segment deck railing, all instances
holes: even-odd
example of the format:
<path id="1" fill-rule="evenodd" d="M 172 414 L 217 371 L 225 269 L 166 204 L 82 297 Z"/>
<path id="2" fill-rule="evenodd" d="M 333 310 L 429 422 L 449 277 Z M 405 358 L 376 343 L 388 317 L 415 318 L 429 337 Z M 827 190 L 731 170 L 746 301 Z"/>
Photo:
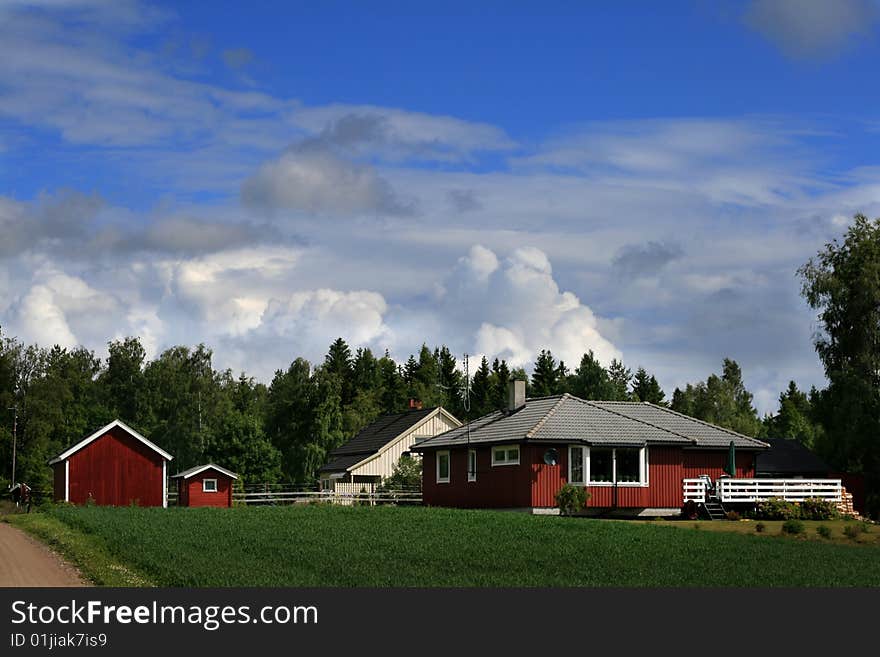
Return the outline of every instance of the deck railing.
<path id="1" fill-rule="evenodd" d="M 772 498 L 776 498 L 791 502 L 802 502 L 807 499 L 814 498 L 835 502 L 841 502 L 843 489 L 841 480 L 827 479 L 732 479 L 719 479 L 716 484 L 718 495 L 722 503 L 744 503 L 759 502 Z"/>
<path id="2" fill-rule="evenodd" d="M 840 503 L 843 498 L 843 487 L 840 479 L 768 479 L 718 478 L 715 483 L 715 491 L 721 503 L 753 503 L 775 498 L 793 502 L 802 502 L 811 497 Z M 705 479 L 683 479 L 683 499 L 685 503 L 690 501 L 701 503 L 706 501 L 708 492 Z"/>

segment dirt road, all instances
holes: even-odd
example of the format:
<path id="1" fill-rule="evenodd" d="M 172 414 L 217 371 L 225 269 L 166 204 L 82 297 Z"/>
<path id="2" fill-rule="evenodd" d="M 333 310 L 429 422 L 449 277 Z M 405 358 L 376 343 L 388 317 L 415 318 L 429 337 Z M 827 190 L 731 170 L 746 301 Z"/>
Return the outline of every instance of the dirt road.
<path id="1" fill-rule="evenodd" d="M 0 522 L 0 587 L 71 587 L 88 585 L 73 568 L 64 562 L 41 543 L 20 530 L 6 523 Z"/>

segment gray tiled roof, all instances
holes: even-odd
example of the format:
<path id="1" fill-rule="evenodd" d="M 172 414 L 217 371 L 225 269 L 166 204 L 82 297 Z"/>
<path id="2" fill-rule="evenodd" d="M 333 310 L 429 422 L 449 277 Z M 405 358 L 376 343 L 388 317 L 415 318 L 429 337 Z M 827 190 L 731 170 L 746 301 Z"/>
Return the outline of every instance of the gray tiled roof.
<path id="1" fill-rule="evenodd" d="M 693 447 L 727 447 L 732 439 L 737 447 L 764 447 L 760 441 L 687 417 L 664 408 L 638 402 L 602 402 L 586 401 L 567 394 L 528 400 L 525 406 L 512 413 L 496 411 L 471 422 L 469 432 L 466 425 L 420 442 L 413 447 L 412 451 L 473 443 L 494 443 L 510 441 L 577 442 L 614 445 L 674 444 Z"/>
<path id="2" fill-rule="evenodd" d="M 345 472 L 352 466 L 372 455 L 375 452 L 364 452 L 364 453 L 341 456 L 332 459 L 327 464 L 320 468 L 320 472 Z"/>

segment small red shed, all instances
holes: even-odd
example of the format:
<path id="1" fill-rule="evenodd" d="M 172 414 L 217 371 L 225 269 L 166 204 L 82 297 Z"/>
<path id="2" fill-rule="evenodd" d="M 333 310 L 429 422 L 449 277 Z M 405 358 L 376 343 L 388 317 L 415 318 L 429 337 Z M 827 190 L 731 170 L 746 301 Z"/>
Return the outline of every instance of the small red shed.
<path id="1" fill-rule="evenodd" d="M 90 501 L 101 506 L 127 506 L 133 503 L 142 506 L 167 506 L 167 464 L 173 457 L 120 420 L 114 420 L 49 461 L 53 468 L 54 500 L 83 505 Z"/>
<path id="2" fill-rule="evenodd" d="M 232 507 L 232 498 L 233 480 L 238 480 L 238 475 L 215 464 L 210 463 L 205 465 L 196 466 L 175 475 L 171 478 L 178 480 L 178 506 L 195 507 L 216 507 L 225 508 Z"/>

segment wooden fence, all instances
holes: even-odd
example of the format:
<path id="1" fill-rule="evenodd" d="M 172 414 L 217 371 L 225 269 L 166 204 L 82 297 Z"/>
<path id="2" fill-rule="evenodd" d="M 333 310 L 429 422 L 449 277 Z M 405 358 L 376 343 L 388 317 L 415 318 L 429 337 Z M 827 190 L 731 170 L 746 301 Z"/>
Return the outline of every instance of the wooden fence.
<path id="1" fill-rule="evenodd" d="M 367 487 L 364 492 L 359 484 L 357 492 L 337 491 L 324 491 L 288 484 L 247 484 L 233 488 L 233 503 L 249 505 L 285 505 L 315 503 L 331 503 L 345 505 L 363 504 L 372 506 L 381 504 L 418 505 L 422 502 L 421 489 L 377 490 Z M 168 506 L 177 505 L 177 490 L 168 490 Z"/>

